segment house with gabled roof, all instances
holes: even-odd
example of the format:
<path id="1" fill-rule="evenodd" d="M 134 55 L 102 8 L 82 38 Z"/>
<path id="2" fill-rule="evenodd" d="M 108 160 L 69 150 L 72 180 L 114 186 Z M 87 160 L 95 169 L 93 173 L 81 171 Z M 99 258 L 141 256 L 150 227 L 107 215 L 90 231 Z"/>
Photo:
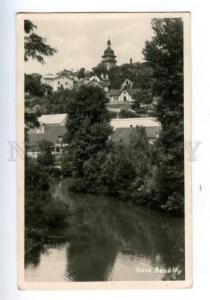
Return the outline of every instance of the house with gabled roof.
<path id="1" fill-rule="evenodd" d="M 108 96 L 110 103 L 114 104 L 115 103 L 127 103 L 125 102 L 131 103 L 135 101 L 135 95 L 141 90 L 139 89 L 122 89 L 124 90 L 118 89 L 110 89 L 108 93 Z"/>
<path id="2" fill-rule="evenodd" d="M 98 86 L 104 90 L 106 94 L 109 90 L 110 86 L 110 81 L 107 74 L 107 76 L 104 76 L 103 73 L 100 77 L 96 75 L 94 75 L 91 77 L 87 79 L 85 78 L 79 82 L 79 85 L 83 84 L 87 85 Z"/>
<path id="3" fill-rule="evenodd" d="M 53 91 L 57 91 L 61 87 L 65 89 L 73 89 L 75 85 L 79 80 L 77 76 L 70 71 L 66 70 L 62 70 L 64 71 L 54 74 L 49 74 L 42 76 L 41 81 L 44 84 L 46 84 L 52 87 Z"/>
<path id="4" fill-rule="evenodd" d="M 126 89 L 132 89 L 133 87 L 133 83 L 130 79 L 126 78 L 128 79 L 125 79 L 121 85 L 121 90 Z"/>

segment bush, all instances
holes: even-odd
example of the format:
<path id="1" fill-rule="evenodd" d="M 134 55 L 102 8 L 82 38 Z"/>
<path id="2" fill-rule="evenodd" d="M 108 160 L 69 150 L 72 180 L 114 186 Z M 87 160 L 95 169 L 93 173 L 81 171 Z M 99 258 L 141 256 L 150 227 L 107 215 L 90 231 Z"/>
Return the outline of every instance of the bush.
<path id="1" fill-rule="evenodd" d="M 134 112 L 130 110 L 121 109 L 121 110 L 118 115 L 120 119 L 121 118 L 132 118 L 136 117 L 135 112 Z"/>
<path id="2" fill-rule="evenodd" d="M 26 238 L 33 239 L 37 241 L 41 241 L 47 233 L 51 227 L 62 226 L 66 225 L 66 218 L 69 214 L 67 206 L 63 203 L 57 199 L 54 199 L 49 191 L 49 177 L 47 173 L 43 171 L 37 163 L 27 158 L 25 168 L 25 226 Z"/>
<path id="3" fill-rule="evenodd" d="M 117 118 L 117 112 L 113 111 L 108 110 L 110 111 L 108 111 L 109 117 L 111 119 Z"/>
<path id="4" fill-rule="evenodd" d="M 42 140 L 39 144 L 39 154 L 37 160 L 39 164 L 43 167 L 50 167 L 52 166 L 54 162 L 54 158 L 52 153 L 53 149 L 53 145 L 50 141 L 46 140 Z"/>
<path id="5" fill-rule="evenodd" d="M 57 168 L 59 167 L 50 166 L 46 169 L 45 169 L 48 174 L 52 177 L 54 177 L 59 178 L 61 175 L 62 174 L 61 169 Z"/>
<path id="6" fill-rule="evenodd" d="M 108 194 L 119 197 L 122 199 L 127 199 L 130 197 L 131 187 L 133 181 L 136 175 L 136 173 L 132 163 L 127 154 L 126 149 L 124 145 L 117 145 L 112 147 L 112 151 L 108 154 L 106 159 L 102 167 L 101 180 L 106 187 Z"/>
<path id="7" fill-rule="evenodd" d="M 68 182 L 68 187 L 70 192 L 81 192 L 81 193 L 86 191 L 86 186 L 87 186 L 85 182 L 82 178 L 76 177 L 71 177 Z"/>

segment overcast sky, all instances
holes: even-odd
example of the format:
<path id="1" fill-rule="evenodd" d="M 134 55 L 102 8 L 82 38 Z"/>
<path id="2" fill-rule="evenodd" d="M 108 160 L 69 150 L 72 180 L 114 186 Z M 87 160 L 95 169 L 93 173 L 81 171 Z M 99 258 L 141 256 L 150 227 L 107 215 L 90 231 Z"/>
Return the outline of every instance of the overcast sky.
<path id="1" fill-rule="evenodd" d="M 99 63 L 106 47 L 108 37 L 110 37 L 112 43 L 112 47 L 117 57 L 117 64 L 128 63 L 131 57 L 134 62 L 143 60 L 142 52 L 146 40 L 150 40 L 153 34 L 151 26 L 151 17 L 143 17 L 139 16 L 134 18 L 126 17 L 115 18 L 111 14 L 107 17 L 102 19 L 99 15 L 95 15 L 94 18 L 83 14 L 81 18 L 72 18 L 70 14 L 59 18 L 56 15 L 47 20 L 43 15 L 41 20 L 33 17 L 29 18 L 37 27 L 36 33 L 46 38 L 47 43 L 59 51 L 51 57 L 46 57 L 44 65 L 32 60 L 25 63 L 25 72 L 30 73 L 37 72 L 42 74 L 53 73 L 66 69 L 77 69 L 84 67 L 87 69 L 91 69 Z"/>

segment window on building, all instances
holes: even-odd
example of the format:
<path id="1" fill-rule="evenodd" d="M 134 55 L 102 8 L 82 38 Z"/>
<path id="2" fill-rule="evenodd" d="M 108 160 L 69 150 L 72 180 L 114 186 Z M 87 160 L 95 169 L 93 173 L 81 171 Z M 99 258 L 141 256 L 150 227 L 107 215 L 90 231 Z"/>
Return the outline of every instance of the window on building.
<path id="1" fill-rule="evenodd" d="M 58 147 L 56 147 L 56 152 L 60 152 L 60 148 Z"/>
<path id="2" fill-rule="evenodd" d="M 68 83 L 69 82 L 65 82 L 66 86 Z"/>
<path id="3" fill-rule="evenodd" d="M 58 81 L 58 85 L 60 85 L 60 81 Z"/>
<path id="4" fill-rule="evenodd" d="M 124 103 L 125 102 L 127 101 L 126 96 L 123 96 Z"/>

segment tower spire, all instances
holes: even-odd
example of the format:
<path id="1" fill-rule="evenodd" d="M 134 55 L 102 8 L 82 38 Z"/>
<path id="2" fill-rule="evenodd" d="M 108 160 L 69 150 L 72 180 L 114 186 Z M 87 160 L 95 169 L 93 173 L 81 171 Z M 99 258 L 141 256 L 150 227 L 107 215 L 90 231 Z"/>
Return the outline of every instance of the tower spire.
<path id="1" fill-rule="evenodd" d="M 106 50 L 105 48 L 104 55 L 102 57 L 102 62 L 106 67 L 107 70 L 109 70 L 116 65 L 116 57 L 112 48 L 111 47 L 111 41 L 108 35 L 107 46 Z"/>

